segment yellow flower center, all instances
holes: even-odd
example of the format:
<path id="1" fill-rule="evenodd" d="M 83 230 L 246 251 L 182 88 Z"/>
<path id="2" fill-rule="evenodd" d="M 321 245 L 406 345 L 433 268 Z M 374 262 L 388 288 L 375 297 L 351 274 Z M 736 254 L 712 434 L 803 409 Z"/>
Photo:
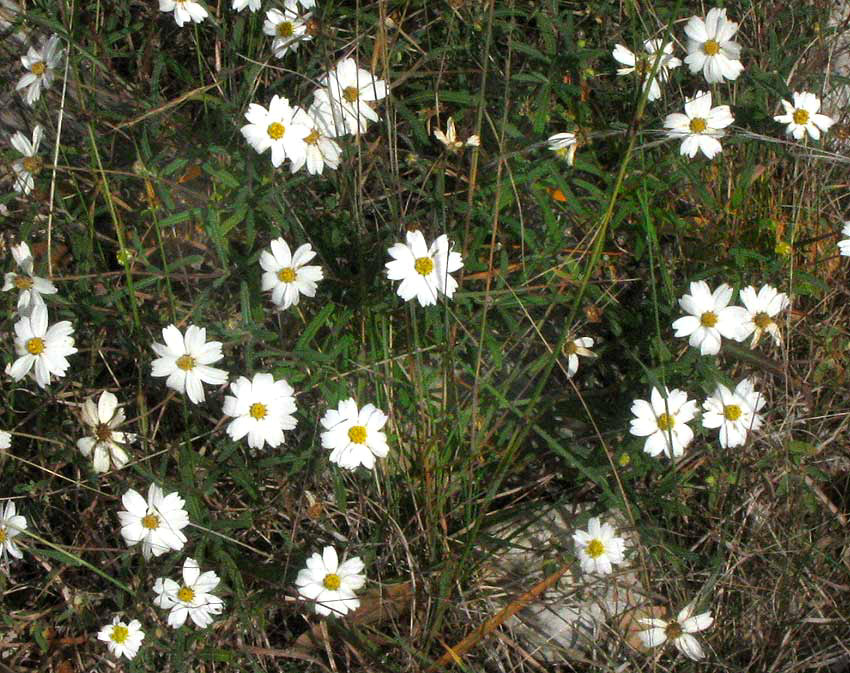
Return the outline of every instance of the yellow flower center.
<path id="1" fill-rule="evenodd" d="M 690 120 L 689 128 L 692 133 L 702 133 L 706 130 L 707 126 L 707 121 L 703 118 L 694 118 Z"/>
<path id="2" fill-rule="evenodd" d="M 703 45 L 703 50 L 705 54 L 709 56 L 713 56 L 717 54 L 720 50 L 720 46 L 718 42 L 713 39 L 708 39 Z"/>
<path id="3" fill-rule="evenodd" d="M 359 444 L 364 444 L 367 438 L 367 431 L 365 427 L 358 425 L 354 425 L 349 429 L 348 434 L 349 439 L 353 442 Z"/>
<path id="4" fill-rule="evenodd" d="M 621 467 L 626 467 L 631 463 L 631 458 L 628 453 L 624 453 L 619 456 L 618 462 Z"/>
<path id="5" fill-rule="evenodd" d="M 191 588 L 184 586 L 178 590 L 177 595 L 178 600 L 185 603 L 189 603 L 194 599 L 195 595 L 195 591 Z"/>
<path id="6" fill-rule="evenodd" d="M 249 415 L 253 418 L 257 420 L 261 420 L 266 417 L 267 413 L 267 409 L 265 405 L 261 403 L 255 403 L 250 406 Z"/>
<path id="7" fill-rule="evenodd" d="M 335 574 L 331 573 L 326 575 L 323 581 L 323 586 L 327 589 L 334 591 L 338 590 L 341 585 L 341 580 L 339 576 Z"/>
<path id="8" fill-rule="evenodd" d="M 280 270 L 277 275 L 278 279 L 282 282 L 287 283 L 291 283 L 296 280 L 297 274 L 294 268 L 290 267 L 287 267 Z"/>
<path id="9" fill-rule="evenodd" d="M 43 61 L 38 61 L 33 63 L 31 67 L 31 71 L 34 75 L 39 76 L 43 75 L 46 70 L 46 65 Z"/>
<path id="10" fill-rule="evenodd" d="M 2 544 L 6 541 L 7 537 L 7 535 L 5 527 L 0 527 L 0 544 Z"/>
<path id="11" fill-rule="evenodd" d="M 96 426 L 94 433 L 99 442 L 104 442 L 110 440 L 112 436 L 112 430 L 107 423 L 101 423 Z"/>
<path id="12" fill-rule="evenodd" d="M 111 640 L 119 645 L 124 643 L 127 639 L 129 635 L 129 631 L 127 627 L 119 624 L 114 626 L 112 632 L 110 636 Z"/>
<path id="13" fill-rule="evenodd" d="M 766 329 L 774 323 L 772 319 L 767 313 L 763 312 L 759 312 L 753 317 L 753 321 L 758 328 L 762 330 Z"/>
<path id="14" fill-rule="evenodd" d="M 728 420 L 733 422 L 739 420 L 742 414 L 740 406 L 732 404 L 734 405 L 724 405 L 724 417 Z"/>
<path id="15" fill-rule="evenodd" d="M 575 341 L 570 341 L 565 344 L 564 349 L 565 354 L 569 356 L 577 353 L 578 346 Z"/>
<path id="16" fill-rule="evenodd" d="M 704 313 L 700 317 L 700 322 L 701 326 L 706 327 L 714 327 L 717 322 L 717 315 L 713 312 L 709 311 Z"/>
<path id="17" fill-rule="evenodd" d="M 32 175 L 39 173 L 43 165 L 42 159 L 38 157 L 25 157 L 22 159 L 22 163 L 24 170 Z"/>
<path id="18" fill-rule="evenodd" d="M 284 135 L 285 129 L 284 125 L 278 122 L 272 122 L 267 129 L 267 133 L 273 140 L 277 140 L 281 139 Z"/>
<path id="19" fill-rule="evenodd" d="M 554 150 L 554 154 L 561 159 L 566 159 L 568 155 L 569 151 L 569 147 L 562 147 Z"/>
<path id="20" fill-rule="evenodd" d="M 309 135 L 304 138 L 304 141 L 306 144 L 317 145 L 321 135 L 318 130 L 314 129 Z"/>
<path id="21" fill-rule="evenodd" d="M 434 263 L 431 258 L 426 256 L 427 257 L 421 257 L 415 260 L 414 268 L 421 276 L 426 276 L 432 272 L 434 268 Z"/>
<path id="22" fill-rule="evenodd" d="M 587 555 L 594 559 L 597 559 L 605 553 L 605 545 L 601 540 L 597 539 L 593 539 L 586 547 L 585 552 L 586 550 Z"/>
<path id="23" fill-rule="evenodd" d="M 22 290 L 30 289 L 33 285 L 33 279 L 27 276 L 16 275 L 13 282 L 16 288 Z"/>
<path id="24" fill-rule="evenodd" d="M 359 96 L 359 89 L 354 86 L 350 86 L 343 89 L 343 97 L 347 102 L 352 103 L 358 100 Z"/>
<path id="25" fill-rule="evenodd" d="M 188 354 L 184 354 L 177 359 L 176 362 L 177 367 L 185 371 L 190 371 L 195 367 L 196 363 L 194 358 Z"/>
<path id="26" fill-rule="evenodd" d="M 148 514 L 142 518 L 141 523 L 142 527 L 149 530 L 155 530 L 159 528 L 160 522 L 159 517 L 154 514 Z"/>
<path id="27" fill-rule="evenodd" d="M 26 349 L 29 354 L 34 355 L 40 355 L 45 349 L 45 341 L 41 338 L 35 337 L 30 339 L 26 343 Z"/>
<path id="28" fill-rule="evenodd" d="M 804 125 L 808 123 L 810 115 L 808 111 L 804 109 L 795 109 L 792 116 L 794 123 L 800 125 Z"/>
<path id="29" fill-rule="evenodd" d="M 291 37 L 294 33 L 294 26 L 292 22 L 285 21 L 278 24 L 276 28 L 276 32 L 277 36 L 283 38 L 287 38 Z"/>
<path id="30" fill-rule="evenodd" d="M 670 641 L 677 639 L 683 635 L 683 630 L 681 626 L 676 622 L 670 622 L 665 628 L 665 634 Z"/>
<path id="31" fill-rule="evenodd" d="M 658 427 L 662 432 L 666 432 L 670 430 L 674 427 L 675 423 L 675 417 L 671 415 L 666 413 L 661 413 L 657 418 L 657 423 Z"/>

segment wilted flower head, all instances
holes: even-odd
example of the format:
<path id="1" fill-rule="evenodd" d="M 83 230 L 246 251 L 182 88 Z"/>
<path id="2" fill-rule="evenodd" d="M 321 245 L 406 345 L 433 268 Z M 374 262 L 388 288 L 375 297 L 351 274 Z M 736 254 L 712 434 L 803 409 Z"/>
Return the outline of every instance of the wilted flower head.
<path id="1" fill-rule="evenodd" d="M 32 310 L 36 305 L 44 305 L 43 294 L 54 294 L 58 291 L 53 283 L 46 279 L 33 275 L 34 261 L 29 247 L 24 241 L 19 244 L 11 246 L 10 250 L 15 261 L 22 273 L 6 272 L 2 291 L 8 291 L 14 289 L 19 290 L 17 309 L 20 316 L 30 315 Z"/>
<path id="2" fill-rule="evenodd" d="M 765 285 L 757 292 L 753 286 L 748 286 L 740 291 L 740 298 L 749 315 L 749 319 L 745 326 L 753 336 L 751 347 L 756 347 L 762 335 L 766 333 L 770 335 L 777 346 L 782 342 L 781 333 L 778 325 L 774 319 L 780 312 L 788 308 L 790 304 L 788 297 L 785 293 L 778 292 L 775 288 L 769 285 Z"/>
<path id="3" fill-rule="evenodd" d="M 577 147 L 577 138 L 574 133 L 566 132 L 551 135 L 548 140 L 548 148 L 553 151 L 557 157 L 561 158 L 567 161 L 568 165 L 573 166 L 575 154 Z"/>
<path id="4" fill-rule="evenodd" d="M 617 75 L 627 75 L 634 72 L 643 82 L 644 89 L 649 88 L 647 100 L 652 101 L 657 100 L 661 95 L 660 83 L 668 79 L 670 71 L 681 65 L 682 61 L 673 55 L 673 44 L 668 41 L 661 50 L 661 39 L 654 39 L 644 42 L 644 55 L 637 56 L 624 45 L 616 44 L 612 54 L 615 60 L 627 67 L 617 69 Z M 649 77 L 656 60 L 659 61 L 654 77 Z M 659 50 L 663 51 L 661 56 L 658 55 Z"/>
<path id="5" fill-rule="evenodd" d="M 89 430 L 89 435 L 78 440 L 76 445 L 84 456 L 92 458 L 94 470 L 99 473 L 107 472 L 112 464 L 117 469 L 121 469 L 129 460 L 124 445 L 135 441 L 137 435 L 116 430 L 126 419 L 123 409 L 119 408 L 117 397 L 109 391 L 103 391 L 96 406 L 92 399 L 87 399 L 82 406 L 82 420 Z"/>
<path id="6" fill-rule="evenodd" d="M 690 604 L 679 612 L 675 620 L 666 620 L 651 618 L 640 618 L 639 622 L 651 628 L 638 632 L 638 634 L 645 647 L 657 647 L 668 641 L 672 642 L 677 649 L 692 660 L 698 660 L 703 659 L 705 655 L 699 642 L 692 634 L 705 630 L 712 625 L 713 621 L 710 611 L 694 616 L 694 605 Z"/>
<path id="7" fill-rule="evenodd" d="M 12 168 L 16 175 L 13 185 L 14 190 L 25 195 L 29 194 L 34 187 L 34 177 L 43 169 L 43 161 L 38 155 L 38 151 L 43 135 L 43 127 L 37 123 L 33 129 L 32 142 L 22 133 L 18 131 L 11 137 L 10 141 L 14 148 L 24 156 L 12 162 Z"/>

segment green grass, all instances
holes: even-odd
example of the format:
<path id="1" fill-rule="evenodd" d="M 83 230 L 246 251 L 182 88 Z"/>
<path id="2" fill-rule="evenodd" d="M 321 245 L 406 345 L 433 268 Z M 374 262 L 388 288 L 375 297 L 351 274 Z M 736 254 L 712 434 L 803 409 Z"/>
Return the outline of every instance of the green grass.
<path id="1" fill-rule="evenodd" d="M 784 141 L 776 107 L 795 90 L 822 91 L 824 57 L 832 40 L 823 6 L 727 4 L 730 19 L 740 21 L 745 71 L 736 82 L 711 86 L 716 104 L 732 104 L 736 121 L 717 159 L 688 161 L 661 133 L 663 119 L 706 83 L 683 67 L 675 71 L 660 101 L 647 103 L 632 78 L 618 77 L 610 52 L 618 41 L 635 50 L 650 36 L 683 39 L 683 22 L 699 10 L 684 3 L 449 2 L 345 3 L 319 0 L 320 34 L 283 60 L 273 59 L 260 14 L 233 13 L 225 1 L 215 19 L 181 28 L 154 3 L 33 3 L 13 28 L 60 35 L 71 45 L 60 137 L 61 76 L 26 119 L 46 127 L 45 168 L 28 198 L 18 199 L 6 183 L 5 244 L 27 240 L 36 250 L 38 275 L 50 275 L 60 292 L 47 300 L 52 320 L 71 320 L 78 350 L 67 376 L 41 391 L 32 381 L 3 378 L 0 427 L 13 431 L 12 448 L 0 455 L 0 495 L 14 498 L 32 533 L 21 537 L 25 557 L 0 573 L 0 662 L 18 671 L 75 661 L 90 671 L 110 658 L 95 633 L 117 613 L 142 621 L 146 643 L 126 670 L 425 670 L 510 601 L 484 600 L 499 589 L 486 570 L 500 553 L 489 532 L 494 524 L 530 516 L 544 507 L 583 508 L 574 525 L 617 511 L 638 543 L 628 555 L 651 604 L 677 611 L 694 598 L 716 621 L 701 635 L 710 664 L 692 664 L 669 646 L 659 660 L 628 647 L 614 626 L 578 660 L 564 656 L 562 666 L 612 671 L 626 661 L 640 671 L 718 665 L 730 670 L 790 672 L 838 658 L 850 616 L 839 589 L 848 585 L 846 410 L 846 267 L 833 244 L 847 209 L 837 132 L 814 147 Z M 266 105 L 275 93 L 307 106 L 317 78 L 348 54 L 392 85 L 392 95 L 375 107 L 383 119 L 360 137 L 345 136 L 342 165 L 320 177 L 273 168 L 238 133 L 250 102 Z M 195 406 L 151 376 L 152 344 L 169 323 L 202 325 L 223 346 L 230 379 L 266 370 L 296 388 L 298 426 L 279 449 L 254 451 L 226 436 L 222 390 L 207 388 L 207 403 Z M 720 383 L 733 384 L 749 375 L 766 396 L 765 427 L 739 449 L 720 449 L 715 432 L 703 429 L 676 466 L 642 453 L 643 440 L 628 434 L 631 403 L 656 385 L 682 388 L 701 402 Z M 671 335 L 680 297 L 696 279 L 736 286 L 771 284 L 793 297 L 782 349 L 741 343 L 708 358 Z M 445 232 L 465 258 L 457 294 L 433 308 L 403 303 L 384 274 L 388 247 L 417 227 L 431 240 Z M 311 606 L 296 600 L 295 577 L 309 556 L 327 544 L 366 561 L 368 616 L 328 621 L 325 642 Z M 145 493 L 151 480 L 184 497 L 191 521 L 186 549 L 146 561 L 120 538 L 117 511 L 128 488 Z M 385 410 L 391 453 L 375 470 L 349 473 L 329 464 L 319 439 L 323 412 L 349 396 Z M 171 629 L 152 602 L 155 577 L 176 577 L 187 555 L 221 575 L 226 610 L 209 629 Z M 106 389 L 117 394 L 139 439 L 128 468 L 98 476 L 77 449 L 79 405 Z M 294 246 L 310 242 L 325 273 L 316 297 L 278 314 L 260 286 L 259 254 L 278 235 Z M 504 628 L 464 654 L 458 670 L 552 669 L 539 652 L 524 660 L 521 643 Z M 562 551 L 540 550 L 516 596 L 573 559 L 568 538 Z M 479 134 L 481 149 L 449 154 L 431 136 L 451 115 L 462 138 Z M 583 140 L 572 169 L 545 148 L 549 134 L 577 130 Z M 595 354 L 569 379 L 563 345 L 577 336 L 593 336 Z M 4 363 L 13 362 L 14 292 L 4 293 Z M 15 86 L 22 51 L 9 40 L 3 48 Z"/>

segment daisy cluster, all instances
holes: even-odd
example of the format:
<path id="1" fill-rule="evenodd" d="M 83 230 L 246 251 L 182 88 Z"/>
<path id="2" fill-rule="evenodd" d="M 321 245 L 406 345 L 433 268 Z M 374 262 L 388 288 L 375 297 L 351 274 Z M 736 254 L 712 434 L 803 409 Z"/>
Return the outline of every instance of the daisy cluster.
<path id="1" fill-rule="evenodd" d="M 380 121 L 375 105 L 386 98 L 391 87 L 347 57 L 319 76 L 307 105 L 292 104 L 286 96 L 272 95 L 268 107 L 251 102 L 240 133 L 259 155 L 269 151 L 274 169 L 289 161 L 289 171 L 320 175 L 341 165 L 344 138 L 367 133 L 370 124 Z M 206 327 L 170 324 L 161 329 L 162 341 L 152 342 L 151 375 L 196 406 L 207 402 L 207 387 L 223 392 L 221 415 L 227 422 L 223 432 L 234 442 L 245 441 L 250 450 L 277 449 L 298 423 L 297 392 L 286 380 L 264 370 L 235 375 L 219 367 L 226 356 L 223 342 L 207 339 Z M 5 273 L 3 292 L 17 291 L 14 346 L 17 357 L 4 371 L 15 383 L 31 378 L 41 390 L 69 372 L 69 357 L 77 353 L 72 323 L 65 319 L 51 324 L 46 300 L 59 292 L 51 280 L 35 275 L 35 260 L 27 242 L 10 247 L 16 269 Z M 719 354 L 723 338 L 756 346 L 763 340 L 783 344 L 777 317 L 791 305 L 788 297 L 769 285 L 741 289 L 741 306 L 729 305 L 735 290 L 725 283 L 713 290 L 703 281 L 696 281 L 678 302 L 686 314 L 674 322 L 675 337 L 684 338 L 705 357 Z M 636 76 L 642 94 L 651 102 L 659 100 L 674 71 L 684 64 L 711 85 L 736 80 L 744 70 L 735 37 L 739 24 L 727 19 L 725 9 L 713 8 L 705 18 L 693 16 L 685 26 L 688 53 L 683 61 L 674 55 L 673 43 L 648 39 L 638 55 L 619 43 L 612 51 L 620 76 Z M 454 298 L 464 260 L 443 233 L 430 242 L 415 228 L 388 248 L 384 274 L 401 298 L 426 307 Z M 323 409 L 319 442 L 333 464 L 344 470 L 375 470 L 391 451 L 385 428 L 390 418 L 379 407 L 346 396 Z M 117 518 L 125 545 L 139 548 L 145 561 L 185 549 L 192 524 L 181 495 L 150 482 L 146 497 L 132 488 L 124 492 Z M 645 440 L 643 450 L 651 456 L 681 457 L 696 435 L 689 425 L 700 415 L 700 405 L 679 388 L 653 387 L 648 398 L 633 401 L 630 433 Z M 311 554 L 295 580 L 296 593 L 321 616 L 341 616 L 360 607 L 357 593 L 366 584 L 365 563 L 357 556 L 341 560 L 333 545 Z M 116 394 L 106 390 L 78 405 L 83 434 L 75 444 L 99 476 L 124 468 L 133 462 L 132 449 L 140 435 L 120 429 L 128 419 Z M 203 630 L 226 608 L 218 593 L 222 578 L 186 555 L 179 580 L 158 575 L 150 588 L 155 606 L 167 612 L 167 625 L 176 629 L 190 622 Z M 310 242 L 293 248 L 280 236 L 260 252 L 261 286 L 278 312 L 298 307 L 302 296 L 314 298 L 325 275 Z M 701 406 L 701 426 L 718 431 L 722 448 L 741 447 L 762 425 L 765 400 L 748 377 L 732 388 L 719 384 Z M 699 151 L 710 160 L 723 150 L 720 140 L 735 120 L 728 105 L 713 106 L 711 91 L 698 91 L 684 102 L 684 113 L 670 113 L 663 122 L 669 137 L 681 140 L 680 153 L 693 159 Z M 626 560 L 626 542 L 610 523 L 593 516 L 573 537 L 575 555 L 584 574 L 607 575 Z M 281 8 L 268 9 L 263 26 L 273 57 L 282 59 L 313 38 L 312 16 L 315 0 L 286 0 Z M 692 660 L 705 655 L 694 634 L 712 626 L 711 612 L 697 613 L 691 602 L 672 619 L 642 619 L 641 641 L 649 648 L 670 642 Z M 16 86 L 26 103 L 33 106 L 52 84 L 65 53 L 56 34 L 21 58 L 25 72 Z M 818 140 L 834 121 L 820 112 L 820 99 L 804 90 L 781 102 L 785 113 L 774 117 L 795 140 Z M 37 123 L 30 138 L 18 132 L 9 141 L 21 156 L 12 163 L 15 191 L 27 196 L 44 164 L 38 153 L 45 130 Z M 146 638 L 141 621 L 117 615 L 97 633 L 113 655 L 134 659 Z M 0 559 L 21 558 L 20 536 L 29 526 L 10 499 L 0 515 Z M 208 9 L 194 0 L 159 0 L 160 11 L 171 13 L 179 27 L 208 19 Z M 576 375 L 580 357 L 594 357 L 592 337 L 574 337 L 564 344 L 567 378 Z M 481 145 L 477 135 L 461 141 L 451 116 L 445 129 L 433 132 L 449 153 Z M 572 166 L 580 142 L 578 134 L 566 132 L 549 137 L 549 147 Z M 260 12 L 261 0 L 232 0 L 232 11 Z M 838 248 L 850 257 L 850 221 Z M 0 451 L 11 448 L 12 434 L 0 430 Z"/>
<path id="2" fill-rule="evenodd" d="M 687 52 L 684 61 L 693 76 L 700 73 L 709 86 L 736 80 L 745 69 L 741 61 L 741 47 L 734 39 L 740 24 L 728 19 L 725 8 L 711 8 L 705 17 L 692 16 L 684 26 Z M 735 120 L 729 105 L 713 105 L 712 91 L 699 90 L 684 101 L 684 111 L 667 114 L 663 125 L 669 138 L 681 140 L 680 153 L 692 159 L 700 152 L 710 160 L 722 151 L 720 140 Z M 662 88 L 670 79 L 673 71 L 684 64 L 675 54 L 673 43 L 656 38 L 644 41 L 643 51 L 635 53 L 623 44 L 615 44 L 612 56 L 622 66 L 616 70 L 619 76 L 635 76 L 647 101 L 654 102 L 662 98 Z M 820 100 L 814 93 L 793 91 L 792 102 L 781 100 L 784 114 L 774 116 L 774 121 L 786 125 L 785 133 L 799 142 L 807 135 L 815 141 L 834 124 L 834 120 L 820 112 Z M 551 136 L 548 140 L 549 149 L 573 166 L 576 151 L 581 142 L 581 133 L 563 132 Z"/>

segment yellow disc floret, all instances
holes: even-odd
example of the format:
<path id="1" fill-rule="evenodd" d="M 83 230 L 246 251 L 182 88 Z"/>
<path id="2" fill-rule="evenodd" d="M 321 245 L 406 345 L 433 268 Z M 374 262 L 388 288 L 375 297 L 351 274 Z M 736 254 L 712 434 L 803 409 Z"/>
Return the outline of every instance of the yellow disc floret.
<path id="1" fill-rule="evenodd" d="M 194 358 L 187 354 L 185 354 L 176 359 L 176 366 L 180 369 L 186 371 L 190 371 L 195 367 L 196 363 Z"/>
<path id="2" fill-rule="evenodd" d="M 720 46 L 718 42 L 713 39 L 709 39 L 704 43 L 702 48 L 705 54 L 709 56 L 713 56 L 720 52 Z"/>
<path id="3" fill-rule="evenodd" d="M 159 529 L 160 521 L 158 516 L 154 514 L 148 514 L 141 519 L 141 524 L 143 528 L 150 530 L 154 530 Z"/>
<path id="4" fill-rule="evenodd" d="M 129 632 L 128 628 L 122 625 L 118 624 L 113 627 L 112 632 L 110 636 L 111 640 L 119 645 L 124 643 L 127 639 L 129 635 Z"/>
<path id="5" fill-rule="evenodd" d="M 294 25 L 290 22 L 286 21 L 278 24 L 276 28 L 276 33 L 278 37 L 285 38 L 289 38 L 293 36 L 294 32 Z"/>
<path id="6" fill-rule="evenodd" d="M 586 550 L 587 555 L 594 559 L 598 558 L 605 553 L 605 545 L 601 540 L 597 539 L 592 539 L 586 547 L 585 552 Z"/>
<path id="7" fill-rule="evenodd" d="M 277 274 L 278 279 L 282 282 L 287 283 L 291 283 L 296 280 L 297 274 L 295 270 L 291 267 L 287 267 L 280 270 Z"/>
<path id="8" fill-rule="evenodd" d="M 714 327 L 717 323 L 718 317 L 714 312 L 708 311 L 703 313 L 700 317 L 700 322 L 701 326 L 706 327 Z"/>
<path id="9" fill-rule="evenodd" d="M 356 102 L 359 97 L 359 89 L 353 85 L 348 87 L 344 88 L 342 93 L 343 97 L 347 102 L 352 103 Z"/>
<path id="10" fill-rule="evenodd" d="M 179 589 L 177 593 L 177 597 L 181 602 L 188 603 L 192 601 L 195 596 L 194 589 L 184 586 Z"/>
<path id="11" fill-rule="evenodd" d="M 31 72 L 37 76 L 41 76 L 45 73 L 46 69 L 46 64 L 42 61 L 38 61 L 33 63 L 31 67 Z"/>
<path id="12" fill-rule="evenodd" d="M 707 126 L 707 121 L 703 118 L 694 118 L 690 120 L 689 129 L 692 133 L 702 133 L 706 130 Z"/>
<path id="13" fill-rule="evenodd" d="M 348 431 L 348 436 L 351 441 L 358 444 L 362 444 L 366 442 L 367 436 L 367 429 L 363 426 L 357 425 L 353 425 Z"/>
<path id="14" fill-rule="evenodd" d="M 666 432 L 670 430 L 674 427 L 675 423 L 675 417 L 671 415 L 666 413 L 661 413 L 657 418 L 657 423 L 658 427 L 662 432 Z"/>
<path id="15" fill-rule="evenodd" d="M 733 422 L 740 419 L 742 415 L 742 411 L 740 406 L 732 404 L 733 405 L 724 405 L 724 417 L 728 420 Z"/>
<path id="16" fill-rule="evenodd" d="M 323 586 L 327 589 L 334 591 L 338 590 L 341 585 L 341 579 L 337 574 L 329 573 L 324 577 L 323 582 Z"/>
<path id="17" fill-rule="evenodd" d="M 800 125 L 804 125 L 808 123 L 810 115 L 808 111 L 804 109 L 795 109 L 792 116 L 794 123 Z"/>
<path id="18" fill-rule="evenodd" d="M 27 276 L 16 275 L 13 282 L 16 288 L 20 290 L 24 290 L 29 289 L 33 286 L 33 279 Z"/>
<path id="19" fill-rule="evenodd" d="M 46 345 L 44 339 L 37 337 L 29 339 L 26 343 L 26 349 L 29 354 L 34 355 L 39 355 L 44 352 Z"/>
<path id="20" fill-rule="evenodd" d="M 266 417 L 267 413 L 267 409 L 265 405 L 261 403 L 255 403 L 250 406 L 249 415 L 253 418 L 257 420 L 261 420 Z"/>
<path id="21" fill-rule="evenodd" d="M 285 129 L 284 125 L 278 122 L 272 122 L 267 128 L 267 132 L 268 136 L 274 140 L 278 140 L 282 138 L 285 133 Z"/>
<path id="22" fill-rule="evenodd" d="M 426 276 L 432 272 L 434 268 L 434 263 L 431 258 L 426 256 L 427 257 L 421 257 L 415 260 L 414 268 L 421 276 Z"/>

